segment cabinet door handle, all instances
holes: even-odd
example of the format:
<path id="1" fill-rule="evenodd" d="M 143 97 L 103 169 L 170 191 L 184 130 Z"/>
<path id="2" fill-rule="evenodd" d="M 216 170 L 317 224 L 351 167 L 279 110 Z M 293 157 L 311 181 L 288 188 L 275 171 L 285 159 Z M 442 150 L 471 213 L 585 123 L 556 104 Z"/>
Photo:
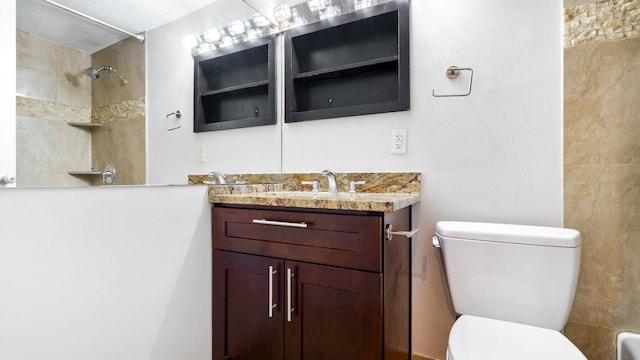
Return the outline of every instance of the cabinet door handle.
<path id="1" fill-rule="evenodd" d="M 277 308 L 277 303 L 273 303 L 273 276 L 278 272 L 273 270 L 273 266 L 269 265 L 269 278 L 268 299 L 268 314 L 269 318 L 273 318 L 273 309 Z"/>
<path id="2" fill-rule="evenodd" d="M 293 306 L 292 299 L 292 279 L 295 275 L 291 268 L 288 268 L 287 271 L 287 321 L 291 323 L 292 319 L 291 314 L 296 310 Z"/>
<path id="3" fill-rule="evenodd" d="M 275 221 L 263 219 L 253 219 L 252 223 L 257 224 L 269 225 L 280 226 L 290 227 L 303 228 L 307 228 L 307 224 L 304 222 L 294 223 L 296 222 L 289 222 Z"/>

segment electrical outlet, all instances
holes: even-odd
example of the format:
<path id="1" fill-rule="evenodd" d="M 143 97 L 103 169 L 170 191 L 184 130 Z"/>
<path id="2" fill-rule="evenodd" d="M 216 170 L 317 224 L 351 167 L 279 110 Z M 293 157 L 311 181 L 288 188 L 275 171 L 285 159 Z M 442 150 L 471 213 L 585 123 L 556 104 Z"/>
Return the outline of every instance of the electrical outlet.
<path id="1" fill-rule="evenodd" d="M 392 147 L 391 154 L 407 154 L 407 129 L 393 129 L 392 132 Z"/>
<path id="2" fill-rule="evenodd" d="M 205 145 L 199 145 L 197 150 L 198 154 L 198 162 L 206 162 L 206 152 Z"/>

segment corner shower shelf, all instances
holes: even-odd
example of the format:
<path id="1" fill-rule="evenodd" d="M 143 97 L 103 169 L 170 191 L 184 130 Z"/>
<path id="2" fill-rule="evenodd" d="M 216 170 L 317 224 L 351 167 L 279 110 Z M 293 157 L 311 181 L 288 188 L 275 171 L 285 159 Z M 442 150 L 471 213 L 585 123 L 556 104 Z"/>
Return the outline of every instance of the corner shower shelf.
<path id="1" fill-rule="evenodd" d="M 68 171 L 67 173 L 70 175 L 102 175 L 103 173 L 103 171 L 99 170 L 90 170 L 86 171 Z"/>
<path id="2" fill-rule="evenodd" d="M 68 125 L 76 127 L 80 127 L 93 128 L 101 127 L 104 126 L 100 123 L 96 123 L 88 122 L 90 123 L 78 122 L 67 122 Z"/>
<path id="3" fill-rule="evenodd" d="M 103 179 L 102 180 L 104 184 L 112 184 L 116 177 L 116 170 L 113 164 L 106 165 L 104 170 L 94 168 L 90 170 L 86 171 L 68 171 L 67 174 L 74 176 L 83 176 L 88 175 L 90 176 L 101 175 Z"/>

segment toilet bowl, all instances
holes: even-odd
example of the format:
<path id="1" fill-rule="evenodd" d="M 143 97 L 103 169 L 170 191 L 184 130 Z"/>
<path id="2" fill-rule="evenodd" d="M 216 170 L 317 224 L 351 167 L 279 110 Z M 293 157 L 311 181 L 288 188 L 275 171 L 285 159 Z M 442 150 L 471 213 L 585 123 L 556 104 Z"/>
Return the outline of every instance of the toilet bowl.
<path id="1" fill-rule="evenodd" d="M 526 325 L 468 315 L 462 315 L 454 324 L 450 332 L 447 353 L 447 360 L 508 360 L 586 360 L 585 356 L 565 337 L 558 331 Z"/>
<path id="2" fill-rule="evenodd" d="M 580 233 L 570 229 L 531 226 L 447 221 L 438 223 L 433 241 L 440 259 L 452 307 L 455 312 L 461 315 L 455 322 L 450 332 L 447 351 L 447 360 L 555 360 L 585 360 L 586 358 L 560 331 L 566 324 L 573 301 L 578 274 L 580 258 Z"/>

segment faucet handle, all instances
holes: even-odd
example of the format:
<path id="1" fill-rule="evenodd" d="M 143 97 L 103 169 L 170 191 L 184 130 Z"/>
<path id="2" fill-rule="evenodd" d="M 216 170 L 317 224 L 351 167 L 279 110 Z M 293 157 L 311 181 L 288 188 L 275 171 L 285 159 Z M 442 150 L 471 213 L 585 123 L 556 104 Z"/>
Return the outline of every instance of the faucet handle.
<path id="1" fill-rule="evenodd" d="M 365 184 L 365 181 L 351 181 L 349 186 L 350 188 L 349 192 L 352 193 L 356 193 L 356 185 L 360 185 Z"/>
<path id="2" fill-rule="evenodd" d="M 304 185 L 312 185 L 312 192 L 318 192 L 318 181 L 316 180 L 312 181 L 302 181 L 301 184 Z"/>

